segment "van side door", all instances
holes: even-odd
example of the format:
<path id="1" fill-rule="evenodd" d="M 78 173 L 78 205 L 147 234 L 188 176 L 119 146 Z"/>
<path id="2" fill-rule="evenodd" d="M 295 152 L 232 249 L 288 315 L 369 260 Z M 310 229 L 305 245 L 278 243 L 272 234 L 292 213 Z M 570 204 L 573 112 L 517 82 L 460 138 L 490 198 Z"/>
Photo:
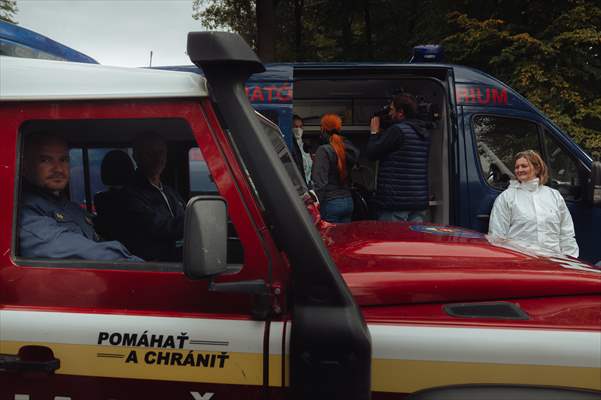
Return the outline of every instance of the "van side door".
<path id="1" fill-rule="evenodd" d="M 575 228 L 576 236 L 580 251 L 579 258 L 595 263 L 601 261 L 601 249 L 599 245 L 601 220 L 601 208 L 592 206 L 586 199 L 588 184 L 591 174 L 591 165 L 586 162 L 582 156 L 582 151 L 578 149 L 574 142 L 563 133 L 543 120 L 542 122 L 543 152 L 545 160 L 549 168 L 550 179 L 548 185 L 558 190 L 564 198 L 572 216 Z"/>
<path id="2" fill-rule="evenodd" d="M 494 110 L 494 108 L 486 108 L 463 106 L 464 152 L 465 167 L 462 179 L 463 195 L 468 196 L 461 203 L 469 205 L 462 210 L 464 214 L 461 219 L 462 225 L 487 233 L 490 212 L 497 196 L 508 187 L 510 179 L 514 179 L 513 157 L 517 152 L 527 149 L 541 149 L 539 128 L 529 113 L 512 113 L 510 117 L 505 110 Z"/>

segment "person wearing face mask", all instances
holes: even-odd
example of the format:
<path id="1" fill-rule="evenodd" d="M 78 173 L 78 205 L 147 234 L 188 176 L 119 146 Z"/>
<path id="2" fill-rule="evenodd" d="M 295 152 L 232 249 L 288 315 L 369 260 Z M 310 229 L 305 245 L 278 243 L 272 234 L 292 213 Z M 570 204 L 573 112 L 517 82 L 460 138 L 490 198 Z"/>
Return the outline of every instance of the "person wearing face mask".
<path id="1" fill-rule="evenodd" d="M 578 257 L 579 250 L 575 237 L 573 221 L 563 198 L 559 192 L 545 185 L 548 179 L 548 170 L 546 165 L 539 154 L 531 149 L 518 153 L 515 157 L 515 171 L 516 180 L 511 180 L 508 188 L 498 196 L 492 209 L 489 226 L 489 235 L 503 239 L 511 239 L 523 241 L 527 247 L 532 245 L 573 257 Z"/>
<path id="2" fill-rule="evenodd" d="M 358 159 L 359 151 L 352 143 L 341 136 L 341 118 L 334 114 L 325 114 L 321 120 L 321 138 L 322 144 L 318 147 L 316 152 L 311 175 L 314 189 L 320 202 L 320 213 L 323 220 L 336 223 L 343 222 L 350 222 L 353 211 L 353 202 L 351 193 L 349 172 Z"/>
<path id="3" fill-rule="evenodd" d="M 293 134 L 294 134 L 292 155 L 299 170 L 303 176 L 307 184 L 311 185 L 311 170 L 313 161 L 310 154 L 306 150 L 302 139 L 304 126 L 302 118 L 295 114 L 293 117 Z"/>

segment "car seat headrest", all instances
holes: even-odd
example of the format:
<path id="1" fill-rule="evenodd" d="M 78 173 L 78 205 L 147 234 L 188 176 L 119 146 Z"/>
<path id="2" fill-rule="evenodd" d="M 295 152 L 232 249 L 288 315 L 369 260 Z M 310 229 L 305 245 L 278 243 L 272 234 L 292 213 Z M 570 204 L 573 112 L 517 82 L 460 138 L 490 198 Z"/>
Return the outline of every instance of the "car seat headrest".
<path id="1" fill-rule="evenodd" d="M 126 152 L 119 150 L 110 150 L 104 157 L 101 164 L 101 178 L 104 185 L 109 186 L 122 186 L 128 184 L 133 179 L 134 173 L 134 167 L 133 162 Z"/>

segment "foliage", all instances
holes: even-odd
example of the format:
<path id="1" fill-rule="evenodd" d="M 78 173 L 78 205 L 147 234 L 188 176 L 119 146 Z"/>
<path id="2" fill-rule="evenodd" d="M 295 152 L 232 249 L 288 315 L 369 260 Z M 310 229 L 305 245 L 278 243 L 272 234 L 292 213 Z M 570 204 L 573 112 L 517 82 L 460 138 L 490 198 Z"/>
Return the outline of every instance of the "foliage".
<path id="1" fill-rule="evenodd" d="M 193 0 L 193 18 L 200 21 L 207 28 L 212 30 L 217 29 L 223 29 L 235 31 L 243 37 L 250 45 L 254 47 L 256 43 L 256 13 L 254 0 Z"/>
<path id="2" fill-rule="evenodd" d="M 8 22 L 15 24 L 17 23 L 14 18 L 18 10 L 16 0 L 0 0 L 0 20 Z"/>
<path id="3" fill-rule="evenodd" d="M 389 0 L 274 0 L 275 26 L 275 61 L 403 61 L 409 58 L 411 50 L 416 44 L 443 43 L 448 62 L 467 65 L 486 71 L 512 86 L 542 110 L 598 159 L 601 154 L 601 0 L 407 0 L 402 2 Z M 226 28 L 238 32 L 252 45 L 256 45 L 256 0 L 193 0 L 196 17 L 209 29 Z"/>
<path id="4" fill-rule="evenodd" d="M 470 65 L 486 71 L 506 82 L 525 96 L 597 158 L 601 156 L 601 7 L 592 2 L 570 1 L 567 7 L 559 7 L 555 10 L 547 9 L 543 13 L 529 17 L 531 25 L 525 25 L 516 20 L 494 19 L 479 20 L 458 12 L 450 14 L 450 22 L 456 29 L 456 33 L 449 35 L 443 42 L 447 54 L 453 62 Z M 539 2 L 531 1 L 517 14 L 532 13 L 527 8 L 536 6 Z M 538 26 L 541 30 L 535 31 L 531 26 Z"/>

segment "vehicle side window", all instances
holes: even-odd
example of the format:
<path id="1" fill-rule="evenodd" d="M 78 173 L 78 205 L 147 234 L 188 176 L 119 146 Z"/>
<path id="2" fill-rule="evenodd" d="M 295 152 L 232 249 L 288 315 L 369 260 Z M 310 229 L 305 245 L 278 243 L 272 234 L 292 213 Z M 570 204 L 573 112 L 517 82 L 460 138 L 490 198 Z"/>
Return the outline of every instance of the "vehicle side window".
<path id="1" fill-rule="evenodd" d="M 190 192 L 197 194 L 217 194 L 217 189 L 208 169 L 206 162 L 199 148 L 197 147 L 192 147 L 188 153 L 189 175 L 190 183 L 189 181 Z"/>
<path id="2" fill-rule="evenodd" d="M 14 255 L 27 259 L 28 265 L 51 267 L 117 268 L 122 269 L 175 272 L 181 272 L 183 228 L 186 203 L 190 195 L 207 194 L 216 195 L 218 191 L 199 148 L 194 146 L 194 137 L 187 121 L 179 118 L 141 119 L 40 120 L 26 122 L 21 128 L 23 165 L 35 165 L 25 178 L 24 167 L 20 171 L 20 189 L 14 247 Z M 227 262 L 231 264 L 244 265 L 244 248 L 231 220 L 228 226 Z M 149 173 L 160 173 L 160 187 L 150 180 Z M 138 146 L 140 166 L 133 159 L 133 149 Z M 188 183 L 186 173 L 191 177 Z"/>
<path id="3" fill-rule="evenodd" d="M 87 203 L 85 189 L 85 181 L 89 181 L 91 199 L 92 203 L 91 208 L 92 213 L 96 211 L 94 200 L 96 194 L 106 191 L 108 188 L 102 180 L 101 173 L 101 169 L 102 161 L 108 152 L 115 150 L 114 148 L 72 148 L 69 153 L 70 157 L 70 172 L 71 176 L 69 186 L 70 200 L 86 209 Z M 88 162 L 88 174 L 84 178 L 84 152 L 87 156 Z M 130 146 L 129 148 L 121 149 L 126 152 L 131 158 L 133 151 Z"/>
<path id="4" fill-rule="evenodd" d="M 472 123 L 477 145 L 478 153 L 483 177 L 488 184 L 495 188 L 502 190 L 508 186 L 509 180 L 514 178 L 514 155 L 520 151 L 532 149 L 540 152 L 538 128 L 536 124 L 527 120 L 484 115 L 474 117 Z"/>
<path id="5" fill-rule="evenodd" d="M 575 200 L 581 197 L 581 180 L 577 164 L 574 160 L 564 149 L 557 140 L 549 132 L 545 130 L 544 138 L 544 142 L 547 152 L 547 162 L 549 169 L 549 180 L 548 185 L 558 190 L 566 200 Z"/>
<path id="6" fill-rule="evenodd" d="M 191 196 L 200 195 L 218 195 L 218 190 L 209 171 L 206 162 L 199 147 L 191 147 L 188 152 L 189 184 Z M 238 234 L 232 222 L 228 219 L 228 231 L 227 262 L 230 264 L 243 264 L 244 260 L 244 251 Z"/>
<path id="7" fill-rule="evenodd" d="M 260 108 L 262 107 L 257 107 L 257 109 L 261 114 L 267 118 L 272 122 L 277 125 L 279 124 L 279 114 L 277 110 L 268 109 Z"/>
<path id="8" fill-rule="evenodd" d="M 85 209 L 87 204 L 85 189 L 85 180 L 83 164 L 83 149 L 79 148 L 73 148 L 69 150 L 70 169 L 69 192 L 69 196 L 70 200 Z"/>

